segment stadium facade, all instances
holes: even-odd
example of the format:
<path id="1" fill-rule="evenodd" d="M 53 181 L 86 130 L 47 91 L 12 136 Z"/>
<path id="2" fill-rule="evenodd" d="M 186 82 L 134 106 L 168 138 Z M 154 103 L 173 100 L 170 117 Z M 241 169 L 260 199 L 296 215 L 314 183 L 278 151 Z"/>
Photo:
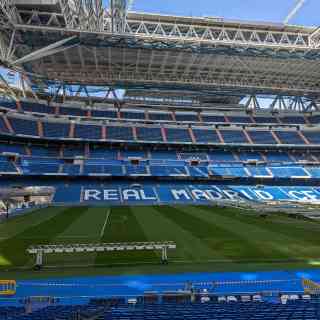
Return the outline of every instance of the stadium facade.
<path id="1" fill-rule="evenodd" d="M 320 198 L 320 169 L 319 130 L 320 114 L 318 110 L 319 86 L 319 30 L 314 28 L 276 24 L 229 21 L 218 18 L 192 18 L 128 12 L 126 1 L 112 1 L 108 9 L 103 8 L 101 1 L 1 1 L 1 64 L 18 73 L 19 86 L 12 86 L 1 76 L 0 152 L 1 185 L 21 188 L 30 186 L 54 187 L 55 191 L 49 199 L 54 203 L 127 204 L 144 203 L 148 204 L 181 203 L 207 204 L 225 201 L 257 203 L 262 202 L 319 204 Z M 267 98 L 268 103 L 261 103 L 260 97 Z"/>

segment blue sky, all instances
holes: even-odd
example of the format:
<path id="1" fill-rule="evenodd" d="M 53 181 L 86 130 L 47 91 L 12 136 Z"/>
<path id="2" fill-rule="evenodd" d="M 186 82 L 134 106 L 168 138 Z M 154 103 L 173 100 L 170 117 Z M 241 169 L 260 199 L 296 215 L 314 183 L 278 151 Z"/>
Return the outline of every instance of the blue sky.
<path id="1" fill-rule="evenodd" d="M 209 0 L 134 0 L 132 10 L 167 14 L 171 14 L 193 16 L 216 16 L 230 19 L 251 20 L 259 21 L 282 22 L 289 12 L 294 6 L 297 0 Z M 304 5 L 297 15 L 291 22 L 293 24 L 300 24 L 314 26 L 320 25 L 320 0 L 306 0 Z"/>

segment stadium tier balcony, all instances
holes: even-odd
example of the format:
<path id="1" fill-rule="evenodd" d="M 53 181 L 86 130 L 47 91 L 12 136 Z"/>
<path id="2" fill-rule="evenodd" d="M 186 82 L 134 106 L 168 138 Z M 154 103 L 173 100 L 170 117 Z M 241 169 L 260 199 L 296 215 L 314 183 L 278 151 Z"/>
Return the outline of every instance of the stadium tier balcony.
<path id="1" fill-rule="evenodd" d="M 209 159 L 215 162 L 234 162 L 238 159 L 235 158 L 233 153 L 229 151 L 217 151 L 219 150 L 212 152 L 208 152 L 208 155 Z"/>
<path id="2" fill-rule="evenodd" d="M 110 159 L 116 160 L 118 157 L 118 150 L 110 150 L 110 149 L 103 146 L 96 145 L 92 145 L 89 149 L 89 157 L 92 158 Z"/>
<path id="3" fill-rule="evenodd" d="M 44 159 L 39 159 L 34 158 L 30 159 L 25 159 L 21 160 L 21 162 L 20 166 L 24 175 L 45 175 L 49 174 L 50 175 L 59 173 L 59 171 L 61 163 L 59 160 L 49 159 L 48 160 Z"/>
<path id="4" fill-rule="evenodd" d="M 179 176 L 189 176 L 189 175 L 185 166 L 181 165 L 174 165 L 176 166 L 170 165 L 150 165 L 150 171 L 151 175 L 160 177 Z"/>
<path id="5" fill-rule="evenodd" d="M 17 105 L 15 101 L 9 98 L 0 98 L 0 107 L 3 107 L 4 108 L 16 110 L 17 109 Z"/>
<path id="6" fill-rule="evenodd" d="M 243 144 L 248 144 L 249 142 L 246 137 L 243 131 L 239 130 L 220 130 L 220 132 L 222 136 L 225 143 L 236 144 L 238 143 Z"/>
<path id="7" fill-rule="evenodd" d="M 151 151 L 150 154 L 151 159 L 155 159 L 172 160 L 178 160 L 176 151 Z"/>
<path id="8" fill-rule="evenodd" d="M 8 144 L 0 143 L 0 153 L 13 153 L 21 155 L 25 155 L 26 154 L 26 150 L 25 145 L 21 144 Z"/>
<path id="9" fill-rule="evenodd" d="M 246 167 L 248 171 L 252 177 L 273 177 L 272 173 L 266 167 L 262 166 L 248 166 Z"/>
<path id="10" fill-rule="evenodd" d="M 89 124 L 91 125 L 83 124 L 77 124 L 75 125 L 74 136 L 75 138 L 89 140 L 100 140 L 102 137 L 102 126 L 100 126 Z"/>
<path id="11" fill-rule="evenodd" d="M 117 119 L 117 111 L 115 110 L 91 110 L 91 115 L 92 117 L 105 118 Z"/>
<path id="12" fill-rule="evenodd" d="M 125 167 L 125 174 L 129 176 L 136 175 L 150 175 L 148 169 L 149 168 L 145 165 L 128 165 L 126 166 Z"/>
<path id="13" fill-rule="evenodd" d="M 238 152 L 237 154 L 239 159 L 242 161 L 254 160 L 257 161 L 262 161 L 264 160 L 261 154 L 257 152 Z"/>
<path id="14" fill-rule="evenodd" d="M 196 141 L 198 143 L 221 143 L 221 142 L 217 133 L 216 130 L 210 128 L 204 129 L 197 129 L 193 128 L 192 130 Z"/>
<path id="15" fill-rule="evenodd" d="M 272 173 L 275 178 L 308 178 L 310 177 L 308 173 L 301 167 L 285 167 L 281 166 L 283 167 L 269 167 L 270 172 Z"/>
<path id="16" fill-rule="evenodd" d="M 175 114 L 175 118 L 177 122 L 199 122 L 199 119 L 197 114 L 192 114 L 182 113 L 176 112 Z"/>
<path id="17" fill-rule="evenodd" d="M 79 175 L 80 173 L 80 165 L 70 164 L 63 164 L 62 169 L 62 173 L 64 173 L 68 175 L 75 176 Z"/>
<path id="18" fill-rule="evenodd" d="M 217 176 L 223 176 L 227 177 L 230 176 L 234 177 L 245 178 L 249 177 L 249 173 L 248 172 L 244 167 L 240 166 L 236 167 L 236 166 L 225 167 L 227 166 L 222 167 L 216 166 L 209 166 L 209 170 L 211 171 L 212 175 Z"/>
<path id="19" fill-rule="evenodd" d="M 262 130 L 255 130 L 257 131 L 251 130 L 247 130 L 247 132 L 249 136 L 254 144 L 277 144 L 277 142 L 270 131 Z"/>
<path id="20" fill-rule="evenodd" d="M 38 136 L 38 131 L 37 122 L 33 120 L 16 118 L 10 118 L 10 122 L 13 129 L 15 133 L 21 135 L 34 136 Z"/>
<path id="21" fill-rule="evenodd" d="M 320 115 L 313 115 L 309 117 L 308 118 L 309 123 L 314 124 L 319 124 L 320 122 Z"/>
<path id="22" fill-rule="evenodd" d="M 148 115 L 149 115 L 149 119 L 155 121 L 173 121 L 172 115 L 171 113 L 159 112 L 149 112 Z"/>
<path id="23" fill-rule="evenodd" d="M 289 155 L 287 152 L 283 152 L 279 151 L 280 152 L 276 152 L 268 151 L 270 152 L 265 152 L 264 155 L 267 161 L 270 162 L 292 162 L 293 160 Z"/>
<path id="24" fill-rule="evenodd" d="M 29 148 L 30 151 L 32 156 L 45 157 L 59 157 L 60 155 L 60 148 L 58 147 L 45 146 L 31 145 Z M 20 154 L 22 154 L 21 152 Z"/>
<path id="25" fill-rule="evenodd" d="M 226 121 L 225 117 L 222 115 L 214 115 L 203 113 L 201 114 L 203 122 L 212 123 L 225 123 Z"/>
<path id="26" fill-rule="evenodd" d="M 135 158 L 139 158 L 144 159 L 148 157 L 146 151 L 134 150 L 122 150 L 124 151 L 120 151 L 120 158 L 122 159 Z"/>
<path id="27" fill-rule="evenodd" d="M 306 122 L 304 117 L 302 116 L 284 116 L 279 118 L 280 122 L 284 124 L 294 124 L 292 125 L 299 124 L 305 124 Z"/>
<path id="28" fill-rule="evenodd" d="M 138 140 L 142 141 L 146 141 L 163 142 L 163 140 L 161 128 L 142 127 L 136 127 L 137 139 Z"/>
<path id="29" fill-rule="evenodd" d="M 181 142 L 192 142 L 192 140 L 190 136 L 189 131 L 187 128 L 173 128 L 169 127 L 171 128 L 165 128 L 167 140 L 169 142 L 176 142 L 174 143 Z"/>
<path id="30" fill-rule="evenodd" d="M 87 116 L 87 111 L 83 109 L 79 108 L 71 107 L 64 107 L 60 106 L 59 109 L 60 116 L 61 115 L 68 115 L 72 116 L 83 117 Z"/>
<path id="31" fill-rule="evenodd" d="M 109 126 L 106 128 L 106 132 L 107 140 L 127 141 L 132 141 L 134 140 L 132 127 L 122 126 Z"/>
<path id="32" fill-rule="evenodd" d="M 303 134 L 308 141 L 312 144 L 320 144 L 320 136 L 319 132 L 313 131 L 303 131 Z"/>
<path id="33" fill-rule="evenodd" d="M 228 119 L 230 123 L 234 123 L 245 124 L 252 123 L 252 119 L 248 116 L 227 116 Z"/>
<path id="34" fill-rule="evenodd" d="M 144 120 L 145 118 L 145 113 L 143 112 L 124 111 L 121 111 L 120 115 L 122 119 L 137 120 Z"/>
<path id="35" fill-rule="evenodd" d="M 188 167 L 189 175 L 192 177 L 204 178 L 208 178 L 210 176 L 211 172 L 210 172 L 208 167 L 206 166 L 201 165 L 199 166 L 190 166 Z"/>
<path id="36" fill-rule="evenodd" d="M 83 168 L 83 174 L 86 175 L 91 175 L 98 176 L 96 175 L 103 176 L 103 175 L 110 176 L 124 176 L 123 168 L 121 165 L 117 164 L 118 165 L 108 164 L 110 165 L 98 163 L 95 164 L 91 162 L 92 163 L 86 163 Z"/>
<path id="37" fill-rule="evenodd" d="M 41 103 L 32 102 L 26 101 L 21 101 L 21 107 L 23 111 L 30 112 L 38 113 L 51 114 L 55 114 L 55 108 L 52 106 L 48 106 L 47 104 Z"/>
<path id="38" fill-rule="evenodd" d="M 85 153 L 84 146 L 65 146 L 63 149 L 63 157 L 70 158 L 80 157 L 84 157 Z"/>
<path id="39" fill-rule="evenodd" d="M 276 136 L 277 136 L 282 144 L 287 144 L 294 145 L 298 144 L 301 145 L 305 144 L 305 142 L 298 133 L 299 132 L 293 131 L 275 131 Z"/>
<path id="40" fill-rule="evenodd" d="M 70 125 L 69 123 L 55 122 L 43 122 L 43 131 L 44 137 L 49 138 L 68 138 L 70 133 Z"/>
<path id="41" fill-rule="evenodd" d="M 182 160 L 195 160 L 208 161 L 208 157 L 207 153 L 201 152 L 178 152 L 178 158 Z"/>
<path id="42" fill-rule="evenodd" d="M 278 118 L 274 116 L 253 116 L 253 120 L 254 118 L 255 123 L 260 124 L 275 124 L 279 123 Z"/>

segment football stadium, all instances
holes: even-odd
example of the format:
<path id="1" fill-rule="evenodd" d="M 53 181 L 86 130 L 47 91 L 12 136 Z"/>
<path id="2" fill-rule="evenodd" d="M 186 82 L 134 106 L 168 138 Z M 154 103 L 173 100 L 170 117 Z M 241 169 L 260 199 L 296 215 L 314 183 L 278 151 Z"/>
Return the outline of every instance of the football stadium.
<path id="1" fill-rule="evenodd" d="M 249 21 L 207 16 L 200 17 L 132 11 L 133 0 L 0 0 L 0 319 L 7 320 L 132 320 L 186 320 L 190 319 L 217 320 L 317 320 L 320 316 L 320 28 L 289 23 L 307 1 L 292 1 L 293 7 L 283 23 Z"/>

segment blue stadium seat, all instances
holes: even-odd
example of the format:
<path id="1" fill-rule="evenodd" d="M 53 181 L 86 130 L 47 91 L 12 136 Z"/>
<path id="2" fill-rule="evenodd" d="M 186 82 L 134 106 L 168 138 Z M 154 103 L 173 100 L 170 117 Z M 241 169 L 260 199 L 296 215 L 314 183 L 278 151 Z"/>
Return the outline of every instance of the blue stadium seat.
<path id="1" fill-rule="evenodd" d="M 117 111 L 115 110 L 91 110 L 91 115 L 92 117 L 107 118 L 116 119 L 117 117 Z"/>
<path id="2" fill-rule="evenodd" d="M 305 124 L 305 120 L 303 116 L 282 116 L 284 117 L 280 117 L 280 121 L 285 124 Z"/>
<path id="3" fill-rule="evenodd" d="M 222 151 L 218 150 L 213 152 L 208 152 L 209 159 L 215 162 L 235 162 L 236 160 L 232 152 L 230 151 Z"/>
<path id="4" fill-rule="evenodd" d="M 43 126 L 44 136 L 48 138 L 68 138 L 69 136 L 70 129 L 70 125 L 69 123 L 55 122 L 43 122 Z"/>
<path id="5" fill-rule="evenodd" d="M 160 177 L 162 176 L 166 177 L 171 176 L 188 176 L 188 173 L 185 166 L 181 165 L 172 166 L 168 165 L 150 165 L 150 171 L 151 175 Z"/>
<path id="6" fill-rule="evenodd" d="M 17 109 L 17 107 L 16 103 L 13 99 L 9 98 L 7 98 L 1 97 L 0 100 L 0 108 L 3 107 L 3 108 L 12 109 Z"/>
<path id="7" fill-rule="evenodd" d="M 246 167 L 252 177 L 272 177 L 273 175 L 268 171 L 266 167 L 262 166 L 248 166 Z"/>
<path id="8" fill-rule="evenodd" d="M 54 114 L 55 112 L 55 108 L 44 103 L 40 103 L 27 101 L 21 101 L 21 106 L 24 111 L 37 113 L 50 114 Z"/>
<path id="9" fill-rule="evenodd" d="M 208 156 L 207 153 L 201 152 L 178 152 L 178 158 L 180 158 L 182 160 L 197 160 L 206 161 L 208 160 Z"/>
<path id="10" fill-rule="evenodd" d="M 320 144 L 320 131 L 303 131 L 302 133 L 311 144 Z"/>
<path id="11" fill-rule="evenodd" d="M 38 136 L 38 130 L 36 121 L 27 119 L 15 118 L 10 118 L 10 122 L 12 127 L 16 134 L 22 135 L 33 136 Z"/>
<path id="12" fill-rule="evenodd" d="M 250 117 L 248 116 L 227 116 L 229 121 L 232 123 L 245 124 L 252 123 L 252 121 Z"/>
<path id="13" fill-rule="evenodd" d="M 79 156 L 84 157 L 85 152 L 84 150 L 84 146 L 65 146 L 63 149 L 63 156 L 67 158 L 72 158 L 77 157 Z"/>
<path id="14" fill-rule="evenodd" d="M 277 142 L 270 131 L 260 130 L 247 130 L 247 132 L 251 139 L 254 144 L 276 144 Z"/>
<path id="15" fill-rule="evenodd" d="M 114 160 L 118 158 L 118 150 L 111 150 L 110 147 L 97 145 L 92 145 L 91 144 L 89 154 L 90 152 L 90 158 L 97 158 L 110 159 L 114 159 Z"/>
<path id="16" fill-rule="evenodd" d="M 301 167 L 269 167 L 270 170 L 274 176 L 274 177 L 279 178 L 283 178 L 302 177 L 308 177 L 308 175 L 306 171 Z"/>
<path id="17" fill-rule="evenodd" d="M 149 175 L 149 173 L 146 165 L 126 165 L 125 167 L 126 175 L 132 176 L 133 175 Z"/>
<path id="18" fill-rule="evenodd" d="M 291 145 L 298 144 L 305 144 L 305 143 L 300 136 L 296 131 L 275 131 L 275 133 L 279 139 L 283 144 L 293 144 Z"/>
<path id="19" fill-rule="evenodd" d="M 278 123 L 277 118 L 274 116 L 270 114 L 269 116 L 258 116 L 258 115 L 253 117 L 254 121 L 259 124 L 271 124 L 276 123 L 274 124 Z"/>
<path id="20" fill-rule="evenodd" d="M 163 142 L 161 128 L 147 127 L 136 127 L 137 137 L 138 140 L 144 141 L 148 141 Z"/>
<path id="21" fill-rule="evenodd" d="M 65 107 L 61 106 L 60 105 L 59 110 L 60 115 L 77 116 L 81 117 L 85 117 L 87 114 L 87 110 L 82 109 L 79 107 Z"/>
<path id="22" fill-rule="evenodd" d="M 101 176 L 105 175 L 112 176 L 122 176 L 124 175 L 122 166 L 118 165 L 110 165 L 100 164 L 96 163 L 98 164 L 89 164 L 91 165 L 85 164 L 83 170 L 84 175 L 88 175 Z"/>
<path id="23" fill-rule="evenodd" d="M 238 152 L 237 154 L 240 160 L 243 161 L 253 160 L 262 161 L 263 159 L 260 153 L 256 152 Z"/>
<path id="24" fill-rule="evenodd" d="M 2 116 L 0 118 L 0 132 L 5 133 L 9 133 L 9 131 Z"/>
<path id="25" fill-rule="evenodd" d="M 71 176 L 76 176 L 80 174 L 80 165 L 70 164 L 63 164 L 62 170 L 62 174 L 63 173 L 67 174 Z"/>
<path id="26" fill-rule="evenodd" d="M 179 122 L 198 122 L 199 120 L 197 114 L 191 114 L 176 112 L 175 115 L 176 121 Z"/>
<path id="27" fill-rule="evenodd" d="M 210 114 L 202 113 L 202 118 L 203 122 L 212 123 L 222 123 L 226 122 L 225 117 L 221 115 L 214 115 Z"/>
<path id="28" fill-rule="evenodd" d="M 2 143 L 0 145 L 0 153 L 8 152 L 10 153 L 14 153 L 22 155 L 25 155 L 26 153 L 25 145 L 23 144 L 18 144 L 12 143 L 8 144 Z"/>
<path id="29" fill-rule="evenodd" d="M 155 121 L 173 121 L 173 119 L 171 113 L 159 112 L 149 112 L 149 119 Z"/>
<path id="30" fill-rule="evenodd" d="M 120 151 L 120 157 L 125 159 L 132 158 L 147 158 L 147 154 L 146 151 L 134 150 L 122 150 L 124 151 Z"/>
<path id="31" fill-rule="evenodd" d="M 184 128 L 165 128 L 168 142 L 192 142 L 188 129 Z"/>
<path id="32" fill-rule="evenodd" d="M 292 162 L 292 160 L 287 152 L 283 152 L 281 151 L 275 152 L 269 151 L 264 154 L 267 160 L 267 161 L 272 162 Z"/>
<path id="33" fill-rule="evenodd" d="M 193 130 L 192 130 L 195 137 L 197 143 L 206 143 L 204 144 L 210 143 L 214 144 L 215 143 L 221 143 L 221 142 L 217 133 L 216 130 L 212 129 L 213 128 L 203 129 L 199 129 L 193 128 Z"/>
<path id="34" fill-rule="evenodd" d="M 98 140 L 102 139 L 102 126 L 94 125 L 90 124 L 76 124 L 75 126 L 74 137 L 76 138 L 90 140 Z"/>
<path id="35" fill-rule="evenodd" d="M 35 145 L 31 145 L 30 147 L 31 153 L 32 156 L 49 157 L 59 157 L 60 155 L 60 147 L 46 146 Z"/>
<path id="36" fill-rule="evenodd" d="M 245 135 L 244 135 L 243 131 L 237 130 L 220 130 L 220 132 L 223 138 L 225 143 L 230 143 L 234 144 L 239 143 L 249 143 Z"/>
<path id="37" fill-rule="evenodd" d="M 111 140 L 126 141 L 134 140 L 133 134 L 132 127 L 124 126 L 107 126 L 107 140 Z"/>
<path id="38" fill-rule="evenodd" d="M 162 151 L 158 150 L 160 151 L 151 151 L 150 153 L 151 159 L 161 159 L 168 160 L 166 159 L 177 160 L 177 158 L 178 160 L 176 151 Z"/>
<path id="39" fill-rule="evenodd" d="M 121 111 L 120 116 L 121 114 L 121 119 L 135 119 L 144 120 L 145 118 L 145 113 L 143 112 L 126 111 Z"/>

